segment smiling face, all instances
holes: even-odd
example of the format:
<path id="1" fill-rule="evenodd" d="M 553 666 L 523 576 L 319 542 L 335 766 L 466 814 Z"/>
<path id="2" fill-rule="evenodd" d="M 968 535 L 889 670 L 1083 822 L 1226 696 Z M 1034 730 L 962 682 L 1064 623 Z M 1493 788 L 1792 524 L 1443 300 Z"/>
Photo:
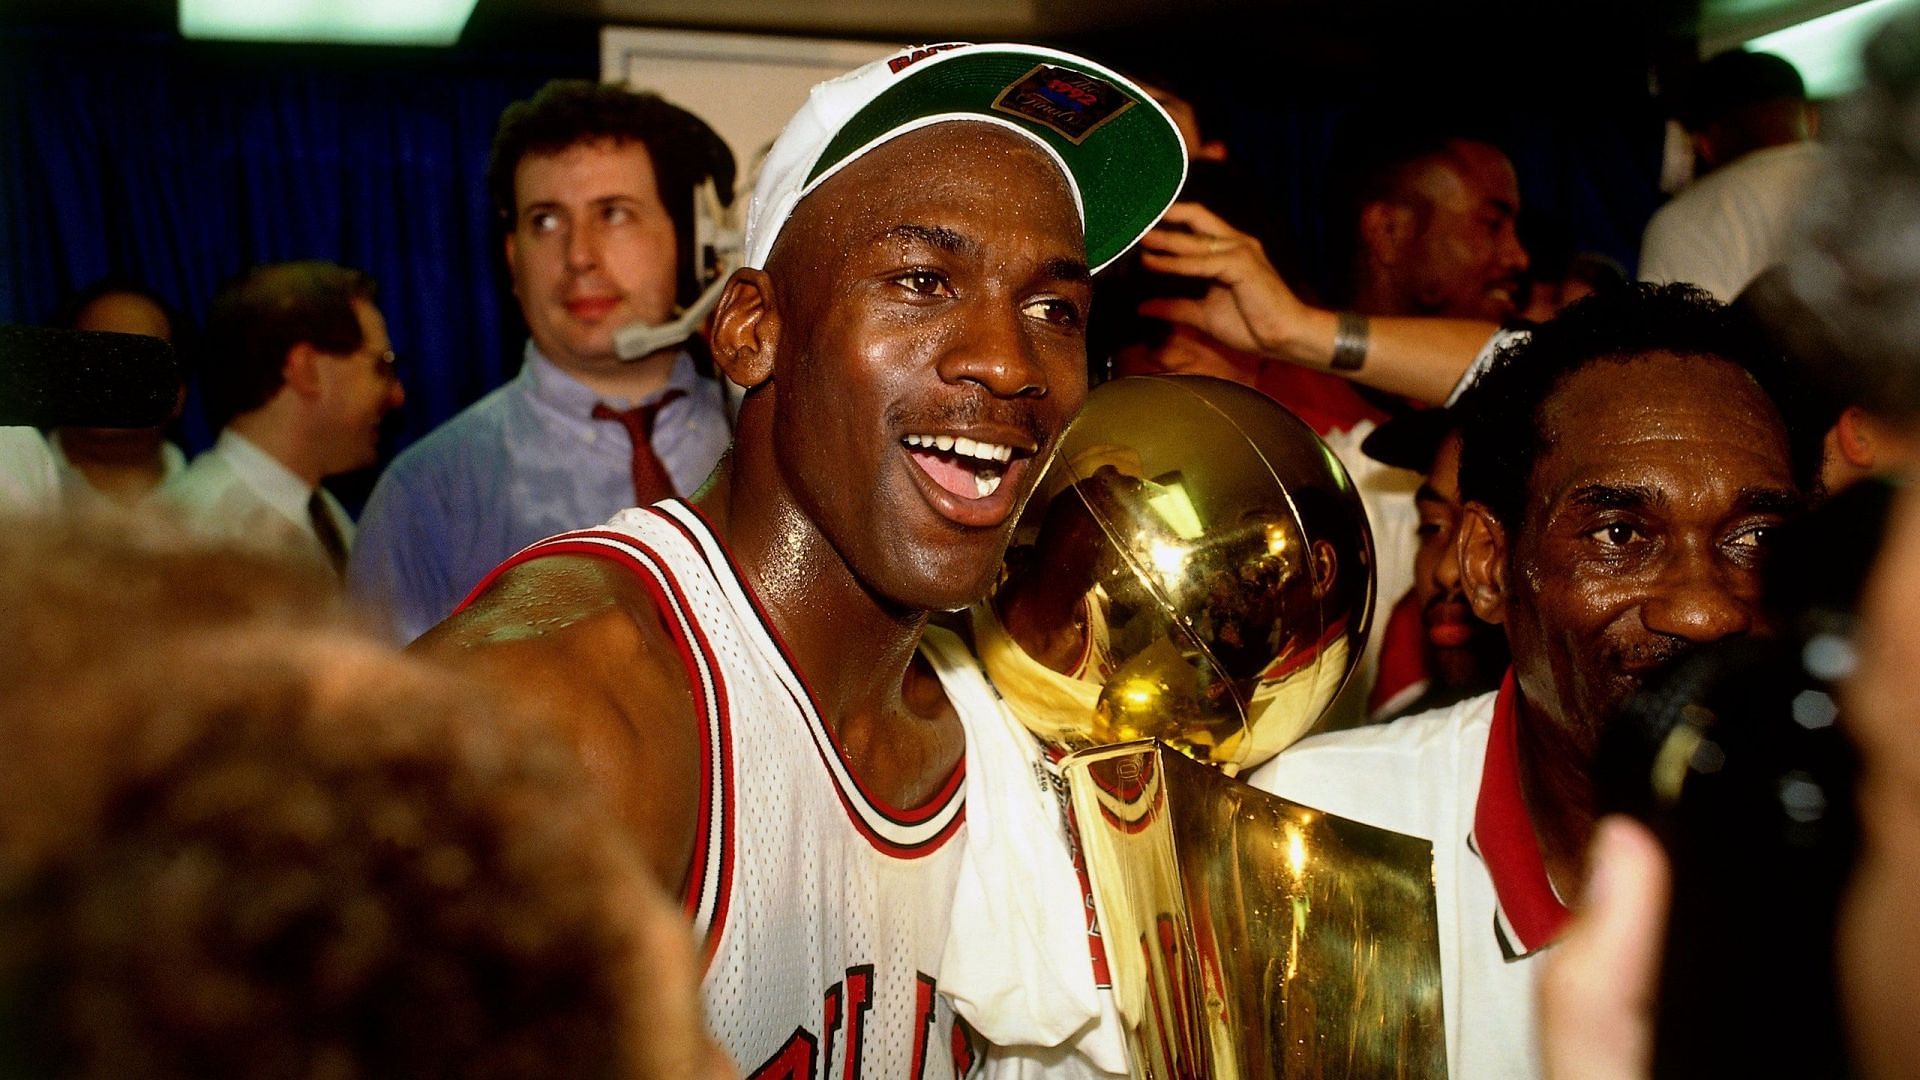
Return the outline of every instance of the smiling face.
<path id="1" fill-rule="evenodd" d="M 847 166 L 800 202 L 769 259 L 775 338 L 771 383 L 749 399 L 748 408 L 773 408 L 773 444 L 783 486 L 856 577 L 885 602 L 913 610 L 956 608 L 984 596 L 998 570 L 1011 528 L 1058 436 L 1086 396 L 1085 325 L 1091 294 L 1080 220 L 1059 166 L 1029 141 L 990 124 L 952 121 L 902 135 Z"/>
<path id="2" fill-rule="evenodd" d="M 1481 143 L 1456 140 L 1446 156 L 1432 159 L 1410 176 L 1408 197 L 1422 204 L 1423 225 L 1407 239 L 1399 273 L 1409 313 L 1497 321 L 1511 317 L 1517 309 L 1521 278 L 1529 262 L 1514 230 L 1520 195 L 1513 166 L 1497 148 Z"/>
<path id="3" fill-rule="evenodd" d="M 612 334 L 632 322 L 659 324 L 671 318 L 675 300 L 677 248 L 672 220 L 659 197 L 651 157 L 640 142 L 603 140 L 576 144 L 553 154 L 530 154 L 519 162 L 514 171 L 515 214 L 505 245 L 514 290 L 535 343 L 556 366 L 588 376 L 618 369 Z"/>
<path id="4" fill-rule="evenodd" d="M 1692 646 L 1763 629 L 1759 577 L 1768 533 L 1800 503 L 1791 472 L 1787 437 L 1778 412 L 1750 376 L 1733 364 L 1715 358 L 1654 353 L 1624 362 L 1593 361 L 1567 377 L 1541 407 L 1539 419 L 1546 449 L 1533 464 L 1523 518 L 1509 538 L 1477 503 L 1468 510 L 1498 541 L 1489 576 L 1470 553 L 1465 563 L 1470 595 L 1481 618 L 1505 624 L 1526 713 L 1563 729 L 1588 753 L 1617 706 L 1649 675 Z"/>

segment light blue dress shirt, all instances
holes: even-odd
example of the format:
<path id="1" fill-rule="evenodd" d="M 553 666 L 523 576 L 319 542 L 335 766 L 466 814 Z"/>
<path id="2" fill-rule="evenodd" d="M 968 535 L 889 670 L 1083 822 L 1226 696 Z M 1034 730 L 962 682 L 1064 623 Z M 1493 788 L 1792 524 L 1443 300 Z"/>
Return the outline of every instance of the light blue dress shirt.
<path id="1" fill-rule="evenodd" d="M 596 526 L 634 503 L 631 440 L 622 425 L 590 418 L 596 402 L 620 409 L 648 403 L 602 397 L 552 363 L 529 340 L 521 373 L 399 454 L 378 481 L 362 514 L 347 581 L 353 595 L 389 614 L 396 641 L 409 642 L 447 616 L 488 572 L 525 545 L 566 530 Z M 721 385 L 699 375 L 689 355 L 675 358 L 665 389 L 682 389 L 685 395 L 661 407 L 650 440 L 680 494 L 690 494 L 703 483 L 732 440 Z"/>

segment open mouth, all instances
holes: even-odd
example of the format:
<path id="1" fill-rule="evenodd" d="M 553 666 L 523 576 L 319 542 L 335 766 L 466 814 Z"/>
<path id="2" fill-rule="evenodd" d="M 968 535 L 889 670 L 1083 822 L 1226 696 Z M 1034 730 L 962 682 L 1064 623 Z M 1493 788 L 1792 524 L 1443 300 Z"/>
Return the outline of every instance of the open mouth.
<path id="1" fill-rule="evenodd" d="M 915 434 L 906 435 L 901 441 L 915 462 L 941 489 L 963 500 L 987 499 L 998 490 L 1011 464 L 1030 455 L 1032 450 L 950 434 Z"/>

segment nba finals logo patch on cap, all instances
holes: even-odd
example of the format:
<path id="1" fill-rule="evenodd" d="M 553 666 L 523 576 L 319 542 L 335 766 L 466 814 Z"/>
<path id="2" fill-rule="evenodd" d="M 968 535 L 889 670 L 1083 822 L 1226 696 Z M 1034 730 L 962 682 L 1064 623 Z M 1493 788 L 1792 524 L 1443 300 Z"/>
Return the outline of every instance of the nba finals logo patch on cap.
<path id="1" fill-rule="evenodd" d="M 1097 129 L 1125 112 L 1136 104 L 1136 100 L 1111 83 L 1090 74 L 1055 65 L 1041 64 L 1001 92 L 991 105 L 994 110 L 1042 125 L 1078 145 Z"/>

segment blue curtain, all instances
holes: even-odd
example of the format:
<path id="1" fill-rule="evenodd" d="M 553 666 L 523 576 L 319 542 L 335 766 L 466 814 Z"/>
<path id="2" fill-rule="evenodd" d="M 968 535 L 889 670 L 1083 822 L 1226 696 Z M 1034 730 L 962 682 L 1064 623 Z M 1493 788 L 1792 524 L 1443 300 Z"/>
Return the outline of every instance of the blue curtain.
<path id="1" fill-rule="evenodd" d="M 598 60 L 592 36 L 536 53 L 206 46 L 164 36 L 98 37 L 67 31 L 0 31 L 0 322 L 44 322 L 74 290 L 109 274 L 147 282 L 194 327 L 220 286 L 249 264 L 299 258 L 329 258 L 373 273 L 408 389 L 408 404 L 396 422 L 396 450 L 517 371 L 521 325 L 501 267 L 501 248 L 482 183 L 490 137 L 502 107 L 554 77 L 596 77 Z M 192 402 L 181 433 L 191 452 L 212 439 Z"/>

